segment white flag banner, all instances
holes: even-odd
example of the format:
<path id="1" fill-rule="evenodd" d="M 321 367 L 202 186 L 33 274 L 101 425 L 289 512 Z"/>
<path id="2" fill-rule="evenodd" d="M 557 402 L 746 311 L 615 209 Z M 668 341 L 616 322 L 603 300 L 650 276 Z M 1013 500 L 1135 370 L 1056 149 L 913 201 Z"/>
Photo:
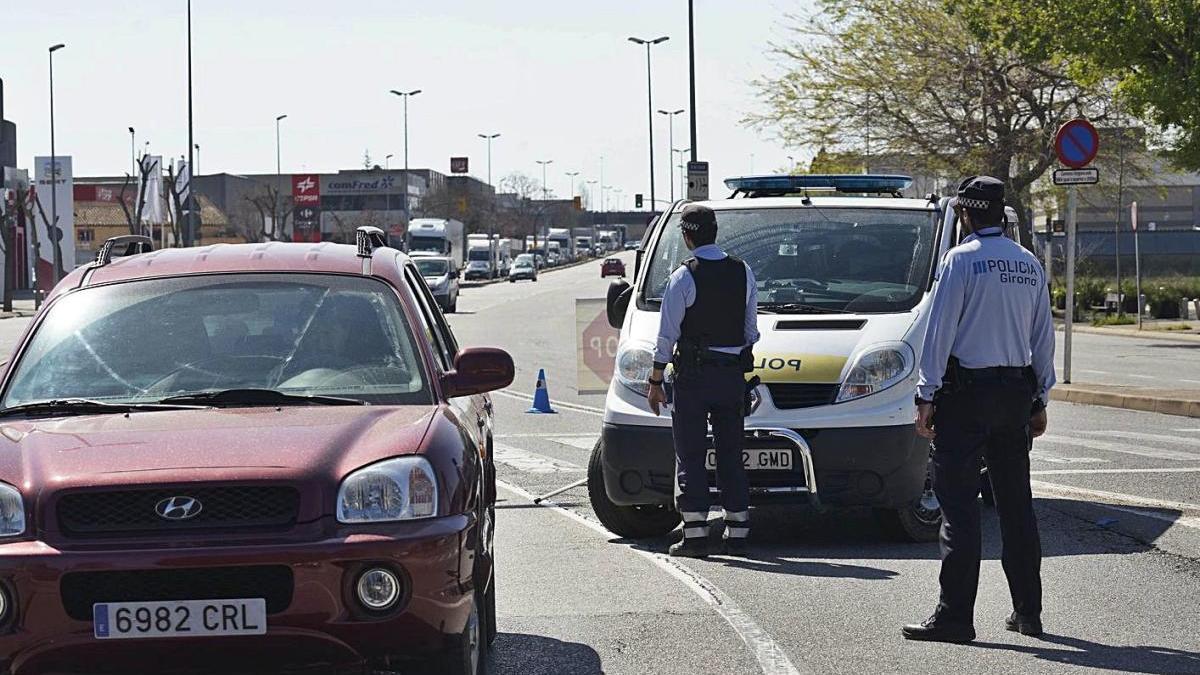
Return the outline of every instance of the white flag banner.
<path id="1" fill-rule="evenodd" d="M 150 169 L 146 180 L 145 201 L 142 217 L 142 224 L 160 225 L 164 223 L 164 209 L 162 167 L 162 156 L 144 156 L 142 160 Z"/>
<path id="2" fill-rule="evenodd" d="M 35 157 L 35 190 L 41 209 L 35 209 L 34 220 L 37 229 L 35 271 L 39 290 L 50 290 L 54 284 L 54 250 L 58 247 L 61 263 L 61 270 L 64 275 L 72 271 L 76 264 L 73 191 L 72 157 L 59 155 L 52 162 L 50 157 Z M 55 218 L 56 211 L 59 236 L 51 237 L 51 221 Z"/>

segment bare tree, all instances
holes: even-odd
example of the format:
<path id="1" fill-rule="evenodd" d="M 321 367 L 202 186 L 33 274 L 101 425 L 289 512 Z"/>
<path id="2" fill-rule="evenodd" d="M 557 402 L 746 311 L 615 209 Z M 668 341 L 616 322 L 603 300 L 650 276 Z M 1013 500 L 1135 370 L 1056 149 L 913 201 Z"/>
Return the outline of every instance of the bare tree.
<path id="1" fill-rule="evenodd" d="M 186 194 L 190 188 L 190 171 L 185 183 L 182 175 L 176 175 L 174 163 L 168 167 L 165 183 L 171 201 L 172 211 L 171 226 L 173 245 L 180 246 L 184 240 L 182 230 L 186 216 L 184 205 Z M 193 200 L 198 210 L 196 220 L 197 232 L 201 224 L 199 217 L 202 213 L 198 198 Z"/>
<path id="2" fill-rule="evenodd" d="M 146 199 L 146 192 L 150 175 L 155 167 L 148 154 L 143 154 L 138 161 L 139 178 L 135 179 L 131 174 L 127 173 L 118 196 L 118 200 L 128 223 L 130 234 L 139 234 L 143 232 L 142 221 Z M 132 212 L 126 194 L 130 187 L 136 180 L 137 193 L 136 204 Z"/>
<path id="3" fill-rule="evenodd" d="M 255 223 L 257 231 L 242 234 L 249 241 L 288 241 L 287 224 L 293 210 L 293 199 L 290 194 L 284 195 L 278 186 L 268 183 L 260 183 L 261 189 L 245 198 L 258 214 Z"/>

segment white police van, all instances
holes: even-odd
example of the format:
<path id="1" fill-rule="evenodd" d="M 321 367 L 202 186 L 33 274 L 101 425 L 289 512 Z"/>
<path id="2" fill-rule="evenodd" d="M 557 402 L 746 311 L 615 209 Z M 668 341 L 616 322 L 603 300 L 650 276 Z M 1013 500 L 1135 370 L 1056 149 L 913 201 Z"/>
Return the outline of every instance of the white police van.
<path id="1" fill-rule="evenodd" d="M 736 177 L 725 182 L 734 192 L 729 200 L 703 202 L 717 213 L 719 246 L 750 264 L 756 276 L 761 339 L 754 351 L 759 384 L 746 425 L 746 461 L 754 503 L 807 502 L 822 506 L 871 506 L 889 533 L 914 541 L 934 540 L 940 523 L 940 509 L 927 481 L 929 444 L 915 434 L 913 398 L 937 262 L 961 237 L 947 198 L 907 199 L 899 196 L 912 182 L 907 176 L 857 175 Z M 632 285 L 618 280 L 609 289 L 608 321 L 621 330 L 614 377 L 607 394 L 603 428 L 590 462 L 588 481 L 591 502 L 602 524 L 620 536 L 638 538 L 665 534 L 680 522 L 673 506 L 675 464 L 669 415 L 655 416 L 646 405 L 647 384 L 658 327 L 661 296 L 670 273 L 689 257 L 677 224 L 683 202 L 677 202 L 647 233 L 638 252 Z"/>

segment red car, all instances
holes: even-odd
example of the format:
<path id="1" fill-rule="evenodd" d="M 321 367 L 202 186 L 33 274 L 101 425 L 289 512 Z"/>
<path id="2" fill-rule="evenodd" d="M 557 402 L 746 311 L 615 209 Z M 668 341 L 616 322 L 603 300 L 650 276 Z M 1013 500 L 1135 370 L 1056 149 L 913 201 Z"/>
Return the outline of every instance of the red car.
<path id="1" fill-rule="evenodd" d="M 4 370 L 0 406 L 0 673 L 89 672 L 253 671 L 296 666 L 316 667 L 321 672 L 359 664 L 468 675 L 479 674 L 496 631 L 493 542 L 495 475 L 491 453 L 492 403 L 485 393 L 511 383 L 513 360 L 500 349 L 459 348 L 418 269 L 404 254 L 383 246 L 382 232 L 366 227 L 358 232 L 358 245 L 275 243 L 150 251 L 147 238 L 121 237 L 106 243 L 96 262 L 71 273 L 53 291 Z M 113 248 L 129 245 L 128 256 L 113 260 Z"/>
<path id="2" fill-rule="evenodd" d="M 616 276 L 625 277 L 625 264 L 621 259 L 614 257 L 609 257 L 602 262 L 601 277 Z"/>

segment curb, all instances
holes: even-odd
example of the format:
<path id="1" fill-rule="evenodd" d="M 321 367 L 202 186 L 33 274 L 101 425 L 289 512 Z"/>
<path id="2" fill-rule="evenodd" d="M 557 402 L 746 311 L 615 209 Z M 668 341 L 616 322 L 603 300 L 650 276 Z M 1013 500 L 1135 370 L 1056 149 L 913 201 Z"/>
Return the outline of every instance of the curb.
<path id="1" fill-rule="evenodd" d="M 1200 400 L 1175 399 L 1141 394 L 1132 394 L 1086 390 L 1053 388 L 1050 393 L 1051 400 L 1087 405 L 1091 405 L 1196 418 L 1200 418 Z"/>
<path id="2" fill-rule="evenodd" d="M 1102 335 L 1118 337 L 1193 343 L 1200 342 L 1200 333 L 1193 331 L 1136 330 L 1100 328 L 1076 323 L 1071 332 L 1076 333 L 1082 333 L 1094 335 Z M 1056 332 L 1064 332 L 1064 324 L 1056 319 L 1055 326 Z"/>

